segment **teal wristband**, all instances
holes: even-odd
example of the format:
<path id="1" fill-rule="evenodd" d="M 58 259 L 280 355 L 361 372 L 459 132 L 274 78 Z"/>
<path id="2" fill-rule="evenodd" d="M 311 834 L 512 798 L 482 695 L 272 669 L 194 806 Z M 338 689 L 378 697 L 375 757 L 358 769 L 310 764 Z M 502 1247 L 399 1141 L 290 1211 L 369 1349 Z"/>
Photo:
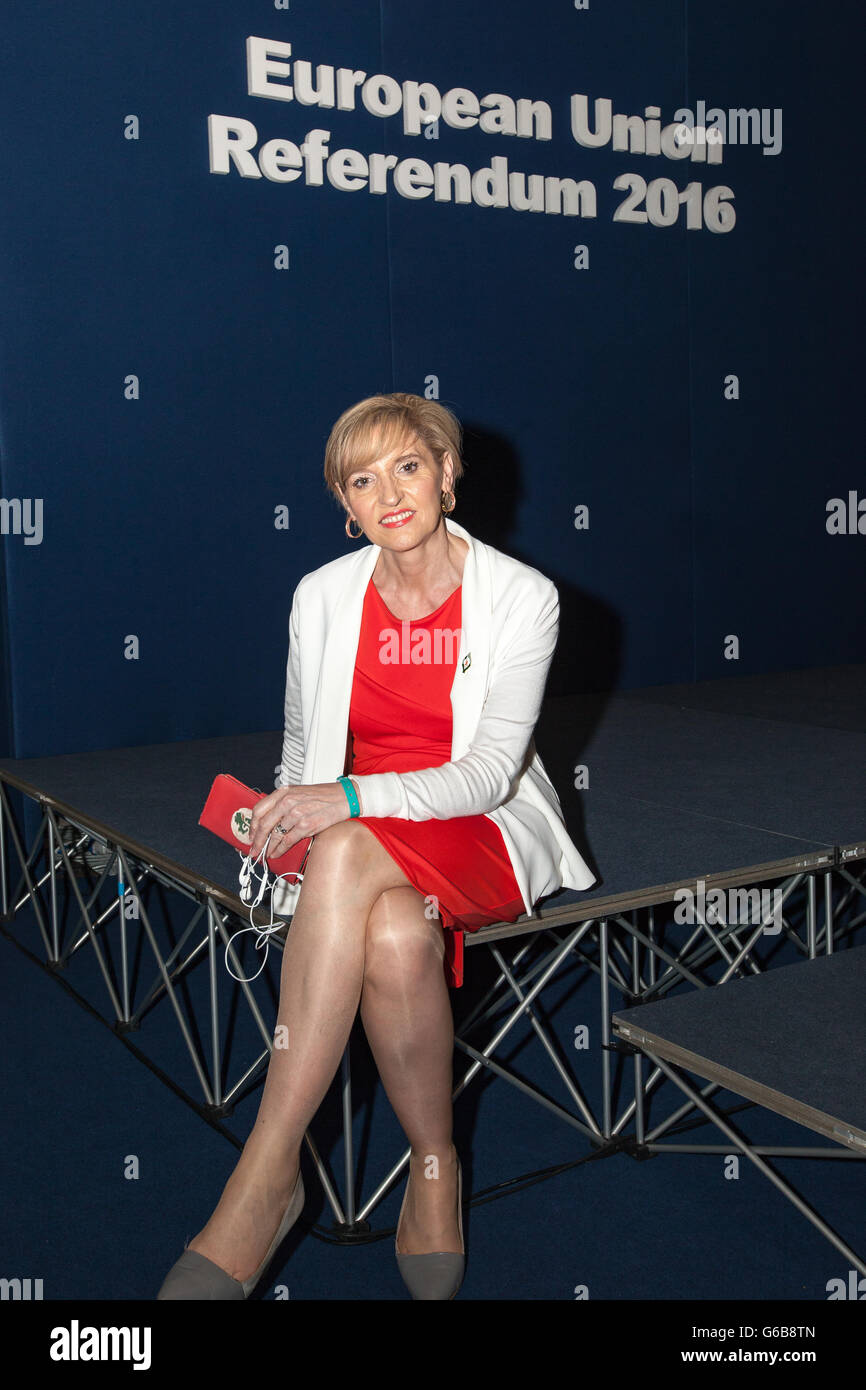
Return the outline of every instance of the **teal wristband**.
<path id="1" fill-rule="evenodd" d="M 356 818 L 360 816 L 360 807 L 355 787 L 351 780 L 348 776 L 344 775 L 335 780 L 341 784 L 346 795 L 350 809 L 350 818 Z"/>

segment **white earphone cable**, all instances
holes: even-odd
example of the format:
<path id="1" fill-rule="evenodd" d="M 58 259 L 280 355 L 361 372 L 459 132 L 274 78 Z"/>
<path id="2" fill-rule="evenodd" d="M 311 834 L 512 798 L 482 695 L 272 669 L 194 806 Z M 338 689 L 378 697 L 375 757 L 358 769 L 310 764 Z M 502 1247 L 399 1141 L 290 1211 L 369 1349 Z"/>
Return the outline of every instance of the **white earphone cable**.
<path id="1" fill-rule="evenodd" d="M 225 959 L 227 972 L 238 982 L 249 983 L 256 979 L 266 965 L 269 947 L 270 936 L 284 929 L 287 924 L 285 919 L 274 921 L 273 894 L 278 882 L 288 878 L 289 874 L 271 875 L 266 859 L 268 846 L 274 831 L 269 834 L 262 850 L 254 861 L 249 854 L 244 856 L 240 873 L 241 892 L 240 896 L 243 902 L 250 904 L 250 926 L 233 933 L 226 946 Z M 235 974 L 229 961 L 229 950 L 235 938 L 252 930 L 257 936 L 255 950 L 261 950 L 264 946 L 264 955 L 257 974 L 247 978 Z M 271 922 L 263 927 L 257 926 L 252 919 L 253 910 L 260 904 L 270 882 L 271 897 L 270 910 Z M 256 870 L 260 864 L 263 870 L 256 898 L 251 901 L 251 880 L 258 877 Z M 303 872 L 298 871 L 293 875 L 297 882 L 303 882 Z"/>

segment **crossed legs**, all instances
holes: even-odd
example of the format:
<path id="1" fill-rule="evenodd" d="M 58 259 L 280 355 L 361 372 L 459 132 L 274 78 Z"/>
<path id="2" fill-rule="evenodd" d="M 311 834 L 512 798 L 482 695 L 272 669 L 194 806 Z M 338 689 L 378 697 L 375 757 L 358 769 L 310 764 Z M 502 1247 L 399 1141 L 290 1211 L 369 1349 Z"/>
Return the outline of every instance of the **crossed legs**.
<path id="1" fill-rule="evenodd" d="M 287 1045 L 274 1047 L 256 1122 L 210 1221 L 189 1245 L 239 1280 L 249 1278 L 264 1256 L 296 1183 L 302 1139 L 335 1075 L 358 1009 L 388 1097 L 411 1145 L 410 1175 L 437 1175 L 445 1181 L 412 1181 L 401 1230 L 399 1251 L 460 1250 L 456 1214 L 456 1158 L 451 1141 L 453 1020 L 442 964 L 444 944 L 440 919 L 426 917 L 424 899 L 362 820 L 348 820 L 316 836 L 283 955 L 276 1037 Z"/>

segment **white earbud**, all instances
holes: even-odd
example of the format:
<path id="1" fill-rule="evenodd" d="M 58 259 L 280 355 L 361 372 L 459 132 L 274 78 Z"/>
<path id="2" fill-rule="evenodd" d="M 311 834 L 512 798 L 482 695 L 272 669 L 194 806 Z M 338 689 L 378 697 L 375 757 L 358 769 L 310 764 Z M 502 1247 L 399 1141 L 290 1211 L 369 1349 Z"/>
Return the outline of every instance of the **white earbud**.
<path id="1" fill-rule="evenodd" d="M 272 876 L 266 863 L 266 854 L 272 831 L 258 857 L 253 861 L 248 853 L 244 858 L 239 877 L 241 885 L 240 897 L 243 902 L 250 904 L 250 926 L 234 933 L 226 945 L 225 960 L 228 973 L 238 982 L 249 983 L 258 978 L 267 961 L 270 936 L 284 928 L 286 924 L 284 919 L 275 922 L 274 915 L 273 894 L 278 882 L 288 878 L 287 874 Z M 258 971 L 251 977 L 247 978 L 235 974 L 229 961 L 229 951 L 234 938 L 252 930 L 257 934 L 255 950 L 259 950 L 264 946 L 264 955 Z M 252 910 L 260 904 L 270 881 L 271 885 L 271 922 L 262 928 L 252 922 Z M 263 870 L 257 895 L 251 903 L 251 879 L 257 876 L 255 870 L 260 864 Z M 294 876 L 299 883 L 303 881 L 303 872 L 297 872 Z"/>

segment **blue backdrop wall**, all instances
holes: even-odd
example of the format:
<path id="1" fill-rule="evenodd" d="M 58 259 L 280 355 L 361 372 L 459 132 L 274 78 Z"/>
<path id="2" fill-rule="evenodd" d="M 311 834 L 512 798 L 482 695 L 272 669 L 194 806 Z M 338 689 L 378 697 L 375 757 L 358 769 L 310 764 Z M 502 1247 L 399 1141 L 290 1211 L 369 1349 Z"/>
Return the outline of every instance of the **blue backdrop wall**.
<path id="1" fill-rule="evenodd" d="M 6 193 L 0 213 L 0 494 L 2 498 L 2 752 L 21 757 L 280 726 L 289 612 L 298 578 L 352 546 L 322 479 L 323 446 L 335 417 L 357 399 L 387 389 L 437 395 L 465 424 L 467 469 L 454 516 L 474 534 L 549 573 L 560 589 L 563 625 L 549 689 L 556 694 L 863 660 L 866 525 L 855 344 L 860 307 L 850 151 L 859 11 L 855 5 L 622 0 L 438 0 L 152 0 L 147 7 L 33 0 L 4 17 L 2 99 Z M 367 74 L 340 106 L 317 105 L 295 65 L 326 93 L 329 68 Z M 596 98 L 632 118 L 630 148 L 614 148 Z M 299 151 L 313 130 L 329 132 L 323 176 Z M 439 117 L 411 132 L 412 83 L 431 84 L 416 99 Z M 450 183 L 434 165 L 464 165 L 469 201 Z M 700 141 L 701 102 L 724 143 Z M 665 153 L 648 154 L 640 144 L 667 128 Z M 371 192 L 376 153 L 398 157 L 377 167 L 386 191 Z M 519 209 L 520 193 L 541 198 L 541 210 Z M 508 183 L 502 171 L 546 178 Z M 756 112 L 738 127 L 732 109 Z"/>

